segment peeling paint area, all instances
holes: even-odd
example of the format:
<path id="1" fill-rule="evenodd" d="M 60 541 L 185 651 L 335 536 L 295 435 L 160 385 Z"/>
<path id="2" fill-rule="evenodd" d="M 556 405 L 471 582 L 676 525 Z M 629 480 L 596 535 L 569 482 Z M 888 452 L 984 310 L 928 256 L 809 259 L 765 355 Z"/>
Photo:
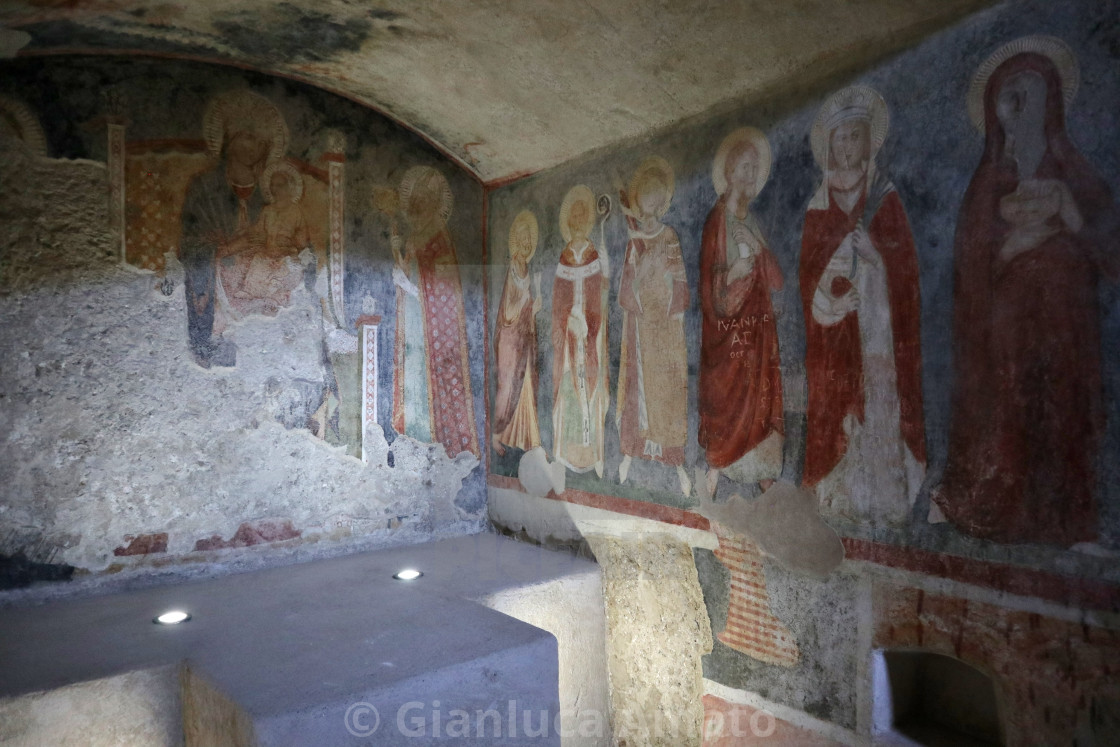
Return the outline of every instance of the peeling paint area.
<path id="1" fill-rule="evenodd" d="M 304 196 L 305 213 L 318 219 L 303 268 L 293 259 L 285 273 L 299 280 L 279 291 L 264 259 L 244 261 L 243 314 L 220 330 L 223 342 L 237 351 L 236 366 L 201 358 L 191 337 L 187 271 L 176 256 L 183 190 L 206 156 L 197 152 L 206 96 L 194 94 L 191 80 L 170 75 L 200 102 L 182 113 L 183 122 L 165 117 L 148 130 L 181 136 L 171 156 L 157 152 L 125 167 L 110 143 L 109 162 L 45 159 L 11 138 L 0 141 L 0 434 L 0 550 L 5 588 L 69 576 L 76 569 L 100 571 L 142 564 L 207 563 L 244 548 L 358 541 L 365 547 L 480 531 L 486 523 L 477 449 L 456 454 L 432 437 L 419 439 L 388 427 L 393 395 L 393 286 L 379 283 L 391 265 L 389 240 L 377 234 L 378 220 L 366 218 L 369 233 L 361 232 L 371 181 L 410 157 L 408 146 L 400 146 L 389 164 L 368 161 L 351 163 L 351 202 L 345 202 L 341 174 L 337 210 L 328 219 L 326 169 L 315 165 L 324 137 L 298 112 L 290 117 L 301 160 L 283 166 L 319 191 Z M 355 320 L 386 317 L 374 379 L 360 381 L 362 354 L 345 346 L 355 338 Z M 120 229 L 127 224 L 139 246 L 163 252 L 158 270 L 125 265 Z M 365 413 L 361 391 L 377 383 L 383 400 L 380 420 Z M 461 195 L 453 227 L 477 220 L 477 206 Z M 338 263 L 339 311 L 327 314 L 332 261 Z M 344 274 L 341 247 L 342 236 L 355 242 L 351 271 Z M 133 121 L 150 111 L 133 86 Z M 168 162 L 193 169 L 176 188 Z M 473 423 L 475 407 L 469 387 L 459 407 Z M 96 112 L 85 112 L 61 130 L 89 121 Z M 276 209 L 250 221 L 269 222 Z M 324 234 L 338 230 L 335 246 Z M 259 195 L 252 210 L 265 211 Z"/>

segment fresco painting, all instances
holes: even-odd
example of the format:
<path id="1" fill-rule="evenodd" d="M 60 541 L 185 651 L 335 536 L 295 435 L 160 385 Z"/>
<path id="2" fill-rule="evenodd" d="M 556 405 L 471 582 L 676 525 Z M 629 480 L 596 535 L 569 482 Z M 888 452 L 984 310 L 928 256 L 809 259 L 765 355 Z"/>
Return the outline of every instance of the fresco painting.
<path id="1" fill-rule="evenodd" d="M 375 318 L 381 293 L 369 294 L 370 286 L 390 289 L 397 312 L 389 349 L 394 350 L 393 364 L 384 367 L 385 391 L 392 397 L 390 426 L 394 433 L 441 445 L 452 458 L 462 452 L 478 453 L 464 304 L 455 245 L 447 226 L 454 200 L 447 179 L 433 166 L 405 167 L 396 188 L 374 187 L 374 204 L 364 209 L 389 227 L 385 240 L 356 250 L 351 241 L 350 257 L 367 263 L 370 252 L 384 254 L 383 272 L 356 274 L 346 268 L 347 225 L 345 136 L 333 129 L 301 134 L 300 140 L 326 147 L 311 160 L 289 152 L 293 136 L 281 111 L 269 97 L 243 87 L 212 95 L 202 115 L 201 137 L 132 139 L 125 144 L 125 262 L 160 277 L 181 264 L 187 301 L 186 346 L 201 368 L 232 371 L 238 368 L 238 348 L 231 330 L 253 319 L 272 318 L 292 307 L 296 294 L 317 319 L 319 338 L 301 376 L 293 382 L 296 413 L 285 419 L 356 456 L 365 454 L 361 441 L 365 430 L 350 423 L 380 409 L 368 402 L 362 407 L 362 359 L 355 321 L 346 315 L 344 281 L 366 289 L 359 321 Z M 156 282 L 165 295 L 176 292 L 173 281 Z M 379 334 L 376 324 L 366 334 Z"/>
<path id="2" fill-rule="evenodd" d="M 605 423 L 609 398 L 607 355 L 608 328 L 609 262 L 591 241 L 590 235 L 596 220 L 596 196 L 586 185 L 576 185 L 566 194 L 559 215 L 560 230 L 566 242 L 555 273 L 552 297 L 553 404 L 552 415 L 554 432 L 553 457 L 575 473 L 594 471 L 602 479 L 605 468 Z"/>
<path id="3" fill-rule="evenodd" d="M 623 457 L 618 470 L 619 482 L 625 482 L 633 458 L 654 460 L 675 468 L 683 495 L 691 493 L 691 482 L 684 467 L 684 448 L 687 437 L 687 353 L 682 319 L 691 299 L 679 240 L 674 229 L 660 221 L 669 209 L 675 187 L 675 175 L 665 160 L 654 156 L 643 161 L 633 176 L 628 192 L 621 193 L 622 210 L 626 217 L 629 240 L 626 247 L 618 296 L 623 315 L 620 367 L 616 397 L 616 420 Z"/>
<path id="4" fill-rule="evenodd" d="M 980 66 L 968 95 L 973 122 L 985 137 L 984 152 L 961 206 L 955 241 L 954 306 L 955 380 L 949 462 L 929 518 L 948 520 L 965 533 L 1002 542 L 1036 542 L 1067 546 L 1097 542 L 1097 460 L 1106 417 L 1102 380 L 1100 283 L 1120 277 L 1117 208 L 1107 184 L 1073 144 L 1066 129 L 1066 110 L 1079 86 L 1078 61 L 1067 44 L 1050 36 L 1031 36 L 1004 45 Z"/>
<path id="5" fill-rule="evenodd" d="M 679 178 L 667 158 L 645 156 L 633 168 L 628 189 L 619 188 L 626 158 L 578 167 L 593 185 L 613 182 L 620 198 L 622 221 L 600 223 L 599 247 L 592 242 L 597 194 L 587 183 L 568 189 L 557 212 L 563 241 L 551 294 L 530 289 L 528 265 L 513 249 L 498 307 L 494 450 L 542 448 L 577 475 L 594 471 L 591 489 L 629 498 L 636 460 L 675 467 L 675 484 L 644 470 L 645 497 L 678 489 L 693 511 L 691 474 L 705 481 L 703 494 L 715 498 L 722 484 L 753 499 L 782 478 L 817 494 L 820 514 L 846 528 L 891 528 L 950 523 L 964 535 L 1007 543 L 1047 543 L 1096 551 L 1098 456 L 1107 425 L 1101 353 L 1101 283 L 1120 276 L 1120 257 L 1113 246 L 1118 213 L 1109 187 L 1066 135 L 1065 116 L 1080 77 L 1071 47 L 1053 37 L 1028 36 L 1007 44 L 982 64 L 972 83 L 966 106 L 986 142 L 955 225 L 952 350 L 938 350 L 953 362 L 950 434 L 941 444 L 944 471 L 929 481 L 922 325 L 934 311 L 923 309 L 921 266 L 943 261 L 918 244 L 905 203 L 910 199 L 894 182 L 890 160 L 901 158 L 886 98 L 872 85 L 850 85 L 823 98 L 797 145 L 818 167 L 800 217 L 770 183 L 805 183 L 807 174 L 770 174 L 775 158 L 766 132 L 742 126 L 721 137 L 710 162 L 715 199 L 705 220 L 696 208 L 708 193 L 697 185 L 699 147 L 692 147 L 687 195 L 678 194 Z M 530 336 L 537 308 L 550 305 L 551 361 L 536 358 Z M 781 321 L 786 283 L 796 276 L 799 321 Z M 520 440 L 508 434 L 515 409 L 533 418 Z M 509 187 L 526 204 L 541 188 Z M 611 246 L 623 246 L 613 271 L 607 255 Z M 540 413 L 551 413 L 551 439 L 538 436 L 547 425 Z M 698 268 L 697 294 L 691 294 L 690 268 Z M 786 443 L 792 421 L 798 441 Z M 536 391 L 541 376 L 553 386 Z"/>
<path id="6" fill-rule="evenodd" d="M 856 693 L 841 682 L 829 690 L 817 680 L 821 669 L 843 673 L 859 655 L 852 640 L 821 637 L 858 606 L 846 557 L 905 568 L 958 568 L 946 578 L 983 579 L 1004 574 L 1004 563 L 1043 584 L 1047 573 L 1116 580 L 1105 565 L 1120 552 L 1115 482 L 1117 374 L 1116 280 L 1120 277 L 1115 190 L 1120 166 L 1105 104 L 1075 97 L 1083 61 L 1070 44 L 1053 37 L 1010 36 L 993 45 L 984 29 L 954 42 L 953 76 L 928 104 L 914 99 L 908 81 L 928 79 L 929 61 L 945 57 L 936 44 L 843 86 L 821 93 L 778 122 L 728 113 L 501 188 L 490 195 L 493 226 L 530 207 L 546 225 L 558 214 L 566 242 L 551 295 L 544 289 L 540 341 L 551 337 L 554 354 L 537 359 L 538 393 L 542 449 L 578 473 L 556 491 L 562 500 L 695 528 L 699 513 L 716 549 L 693 551 L 716 642 L 704 665 L 705 678 L 768 696 L 849 728 L 856 727 Z M 620 194 L 620 220 L 604 222 L 605 239 L 590 243 L 594 194 Z M 1091 52 L 1096 77 L 1085 84 L 1118 92 Z M 499 392 L 507 374 L 531 380 L 498 354 Z M 604 387 L 613 393 L 613 419 L 601 419 Z M 543 230 L 540 255 L 545 266 L 557 255 Z M 490 471 L 513 478 L 517 473 L 495 459 Z M 1090 51 L 1084 29 L 1064 29 Z M 490 308 L 506 309 L 494 283 Z M 521 268 L 501 270 L 527 283 Z M 612 267 L 592 267 L 610 252 Z"/>
<path id="7" fill-rule="evenodd" d="M 920 304 L 917 254 L 906 214 L 897 191 L 877 157 L 888 134 L 889 116 L 884 98 L 872 88 L 856 86 L 834 93 L 819 111 L 810 136 L 815 158 L 824 174 L 806 212 L 800 255 L 800 285 L 806 329 L 806 366 L 808 385 L 806 452 L 803 483 L 816 488 L 824 510 L 871 523 L 905 523 L 924 478 L 926 460 L 921 387 Z"/>
<path id="8" fill-rule="evenodd" d="M 738 483 L 759 483 L 764 489 L 781 475 L 784 443 L 784 421 L 778 333 L 771 294 L 781 290 L 785 281 L 757 217 L 749 208 L 769 178 L 772 156 L 768 141 L 762 131 L 748 127 L 735 130 L 723 140 L 712 163 L 712 181 L 719 198 L 708 215 L 702 235 L 699 300 L 702 316 L 698 405 L 700 413 L 698 441 L 708 463 L 706 494 L 715 495 L 720 472 Z"/>
<path id="9" fill-rule="evenodd" d="M 375 203 L 391 220 L 391 244 L 394 258 L 393 281 L 396 288 L 397 314 L 392 418 L 395 430 L 423 442 L 442 443 L 450 457 L 465 452 L 480 454 L 471 401 L 471 388 L 462 287 L 454 243 L 446 227 L 454 202 L 447 179 L 433 167 L 413 167 L 406 172 L 396 192 L 382 188 L 375 193 Z M 401 235 L 402 222 L 408 235 Z"/>
<path id="10" fill-rule="evenodd" d="M 507 446 L 525 451 L 539 447 L 541 442 L 537 408 L 538 379 L 536 317 L 542 309 L 540 271 L 530 275 L 529 264 L 536 252 L 539 236 L 539 227 L 536 217 L 531 211 L 523 210 L 514 218 L 509 231 L 508 248 L 510 262 L 495 323 L 494 343 L 497 390 L 491 422 L 493 449 L 503 455 Z"/>

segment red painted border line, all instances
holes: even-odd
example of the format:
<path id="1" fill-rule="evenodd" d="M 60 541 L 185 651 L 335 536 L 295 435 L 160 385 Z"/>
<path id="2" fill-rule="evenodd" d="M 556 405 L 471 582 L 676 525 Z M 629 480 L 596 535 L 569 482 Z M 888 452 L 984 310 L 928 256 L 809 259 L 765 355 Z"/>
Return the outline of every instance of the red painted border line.
<path id="1" fill-rule="evenodd" d="M 880 565 L 912 571 L 997 590 L 1016 595 L 1041 598 L 1070 606 L 1095 609 L 1120 610 L 1120 587 L 1115 584 L 957 556 L 937 553 L 916 548 L 896 546 L 848 537 L 842 537 L 847 559 L 868 561 Z"/>
<path id="2" fill-rule="evenodd" d="M 568 489 L 558 496 L 552 491 L 545 497 L 558 501 L 598 508 L 614 512 L 700 530 L 709 531 L 710 527 L 708 520 L 698 514 L 676 508 L 644 501 L 639 501 L 612 496 L 604 496 L 574 489 Z M 488 477 L 488 484 L 493 487 L 515 490 L 523 492 L 519 481 L 515 478 L 491 474 Z"/>
<path id="3" fill-rule="evenodd" d="M 847 559 L 874 563 L 882 566 L 901 569 L 1026 597 L 1035 597 L 1077 608 L 1120 611 L 1120 584 L 1081 578 L 1027 568 L 848 537 L 842 537 Z M 711 530 L 708 520 L 700 515 L 684 510 L 652 503 L 567 489 L 560 497 L 550 491 L 547 498 L 702 530 Z M 517 478 L 489 474 L 488 485 L 523 492 Z"/>

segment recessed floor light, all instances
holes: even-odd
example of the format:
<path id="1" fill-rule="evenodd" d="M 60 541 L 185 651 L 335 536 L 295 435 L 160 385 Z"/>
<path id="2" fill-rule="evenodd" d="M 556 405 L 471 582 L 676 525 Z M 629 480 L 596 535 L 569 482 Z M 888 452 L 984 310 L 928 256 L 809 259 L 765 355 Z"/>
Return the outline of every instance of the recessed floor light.
<path id="1" fill-rule="evenodd" d="M 177 610 L 171 610 L 160 615 L 153 620 L 154 623 L 166 625 L 174 625 L 191 620 L 191 615 L 185 611 Z"/>
<path id="2" fill-rule="evenodd" d="M 394 574 L 393 578 L 397 580 L 408 581 L 414 580 L 424 575 L 420 571 L 413 569 L 404 569 Z"/>

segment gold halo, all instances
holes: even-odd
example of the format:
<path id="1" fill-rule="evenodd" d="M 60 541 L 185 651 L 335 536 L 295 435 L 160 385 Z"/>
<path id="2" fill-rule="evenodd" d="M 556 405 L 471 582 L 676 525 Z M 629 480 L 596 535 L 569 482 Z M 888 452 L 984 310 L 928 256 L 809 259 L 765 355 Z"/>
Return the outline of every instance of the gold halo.
<path id="1" fill-rule="evenodd" d="M 576 201 L 584 201 L 587 206 L 587 224 L 584 232 L 589 236 L 594 226 L 596 215 L 596 197 L 590 188 L 581 184 L 571 188 L 566 195 L 561 205 L 559 217 L 559 228 L 566 243 L 572 240 L 570 228 L 568 224 L 568 218 L 572 207 Z"/>
<path id="2" fill-rule="evenodd" d="M 0 118 L 7 122 L 17 134 L 19 139 L 24 143 L 33 154 L 40 156 L 47 156 L 47 146 L 45 134 L 38 119 L 31 109 L 22 101 L 5 96 L 0 96 Z"/>
<path id="3" fill-rule="evenodd" d="M 537 218 L 534 213 L 529 210 L 523 210 L 517 214 L 512 222 L 509 230 L 508 243 L 509 252 L 512 257 L 515 240 L 515 234 L 519 226 L 523 224 L 527 224 L 530 231 L 532 248 L 526 260 L 530 260 L 534 255 L 538 245 L 539 229 Z"/>
<path id="4" fill-rule="evenodd" d="M 756 174 L 755 194 L 759 193 L 769 178 L 772 162 L 772 153 L 767 137 L 761 130 L 753 127 L 744 127 L 735 130 L 726 136 L 721 143 L 713 160 L 712 169 L 712 181 L 718 195 L 724 194 L 728 187 L 725 173 L 727 156 L 743 142 L 749 142 L 755 149 L 758 155 L 758 168 Z"/>
<path id="5" fill-rule="evenodd" d="M 401 210 L 407 214 L 409 209 L 410 201 L 417 187 L 421 184 L 427 185 L 429 189 L 438 190 L 440 197 L 438 213 L 442 223 L 446 223 L 451 214 L 453 206 L 453 196 L 446 178 L 435 168 L 427 166 L 415 166 L 406 171 L 398 190 Z"/>
<path id="6" fill-rule="evenodd" d="M 1016 55 L 1026 53 L 1037 53 L 1050 59 L 1057 69 L 1062 84 L 1064 104 L 1068 108 L 1076 94 L 1080 81 L 1079 65 L 1072 49 L 1061 39 L 1047 35 L 1030 35 L 1012 41 L 1004 45 L 986 59 L 978 68 L 971 82 L 967 96 L 967 103 L 970 120 L 982 134 L 985 130 L 984 97 L 988 83 L 992 75 L 1001 65 Z"/>
<path id="7" fill-rule="evenodd" d="M 658 206 L 656 214 L 658 218 L 663 217 L 670 207 L 675 190 L 675 175 L 673 169 L 665 159 L 657 156 L 651 156 L 643 160 L 633 175 L 629 187 L 630 208 L 636 213 L 640 209 L 638 203 L 640 191 L 645 183 L 652 178 L 658 180 L 666 189 L 665 197 L 662 204 Z"/>
<path id="8" fill-rule="evenodd" d="M 234 90 L 217 95 L 211 101 L 205 113 L 203 123 L 203 133 L 208 150 L 213 157 L 220 156 L 227 132 L 231 130 L 238 132 L 248 131 L 270 143 L 268 160 L 280 160 L 286 155 L 289 141 L 288 127 L 276 106 L 265 97 L 247 90 Z"/>
<path id="9" fill-rule="evenodd" d="M 287 175 L 292 186 L 292 203 L 298 203 L 302 197 L 304 186 L 302 177 L 298 170 L 288 160 L 279 160 L 270 162 L 263 172 L 260 181 L 260 185 L 265 202 L 271 204 L 275 201 L 271 189 L 271 178 L 280 171 Z"/>
<path id="10" fill-rule="evenodd" d="M 815 160 L 823 171 L 828 172 L 829 140 L 832 130 L 842 122 L 852 118 L 863 118 L 869 123 L 870 141 L 870 160 L 874 160 L 885 140 L 889 129 L 889 112 L 883 97 L 875 90 L 866 86 L 850 86 L 831 95 L 822 106 L 814 122 L 810 136 L 810 142 Z"/>

